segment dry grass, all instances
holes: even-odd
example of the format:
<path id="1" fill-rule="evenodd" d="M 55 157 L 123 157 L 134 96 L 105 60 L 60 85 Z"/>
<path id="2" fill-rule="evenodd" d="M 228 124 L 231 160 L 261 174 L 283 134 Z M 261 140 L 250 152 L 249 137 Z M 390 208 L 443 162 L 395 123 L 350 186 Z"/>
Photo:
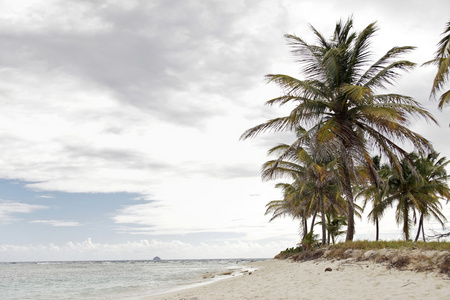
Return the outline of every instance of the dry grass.
<path id="1" fill-rule="evenodd" d="M 355 249 L 366 250 L 389 249 L 412 249 L 427 250 L 446 251 L 450 251 L 450 242 L 422 242 L 400 241 L 370 241 L 365 240 L 361 241 L 358 241 L 339 243 L 330 247 L 334 248 Z"/>
<path id="2" fill-rule="evenodd" d="M 400 270 L 406 267 L 410 264 L 411 260 L 412 259 L 408 256 L 400 256 L 394 259 L 393 259 L 390 265 L 390 267 L 398 269 L 400 269 Z"/>
<path id="3" fill-rule="evenodd" d="M 440 261 L 439 268 L 441 273 L 446 274 L 450 276 L 450 254 L 448 255 L 446 255 L 443 259 L 441 263 Z"/>
<path id="4" fill-rule="evenodd" d="M 340 243 L 335 245 L 309 251 L 305 251 L 300 248 L 292 248 L 282 252 L 274 258 L 281 259 L 291 259 L 295 261 L 302 261 L 320 259 L 336 260 L 347 259 L 358 261 L 371 261 L 385 265 L 388 268 L 395 268 L 401 270 L 411 270 L 421 272 L 434 272 L 446 274 L 450 276 L 450 242 L 432 242 L 428 243 L 422 242 L 394 241 L 355 241 L 353 242 Z"/>

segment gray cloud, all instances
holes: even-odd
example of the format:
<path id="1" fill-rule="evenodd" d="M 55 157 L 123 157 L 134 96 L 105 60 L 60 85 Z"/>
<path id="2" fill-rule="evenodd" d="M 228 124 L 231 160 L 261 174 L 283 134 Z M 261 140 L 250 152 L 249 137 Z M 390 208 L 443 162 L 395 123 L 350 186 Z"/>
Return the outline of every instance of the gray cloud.
<path id="1" fill-rule="evenodd" d="M 139 1 L 135 8 L 127 9 L 102 3 L 89 5 L 88 20 L 97 20 L 109 26 L 105 29 L 86 33 L 63 28 L 58 32 L 58 28 L 51 32 L 28 31 L 11 33 L 3 32 L 0 37 L 6 46 L 2 48 L 2 64 L 22 68 L 26 65 L 46 69 L 58 69 L 110 89 L 124 103 L 138 107 L 159 118 L 187 125 L 196 124 L 204 119 L 223 113 L 216 108 L 214 97 L 233 98 L 259 80 L 267 67 L 267 55 L 273 46 L 272 42 L 263 36 L 253 35 L 252 30 L 259 32 L 270 28 L 270 24 L 255 24 L 249 28 L 242 26 L 248 15 L 248 10 L 258 5 L 256 1 L 245 1 L 238 5 L 217 1 L 202 2 L 192 1 L 167 1 L 155 2 L 151 6 L 145 1 Z M 71 18 L 79 18 L 78 14 L 74 14 Z"/>

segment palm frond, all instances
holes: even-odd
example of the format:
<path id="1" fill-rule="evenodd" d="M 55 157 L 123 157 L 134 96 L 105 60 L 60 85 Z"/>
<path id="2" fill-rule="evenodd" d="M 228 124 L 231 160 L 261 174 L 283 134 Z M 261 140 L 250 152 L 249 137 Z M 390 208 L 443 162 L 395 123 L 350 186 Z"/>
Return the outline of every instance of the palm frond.
<path id="1" fill-rule="evenodd" d="M 364 74 L 359 79 L 356 84 L 361 85 L 367 86 L 367 83 L 379 74 L 382 70 L 386 68 L 386 64 L 387 66 L 391 60 L 396 58 L 401 55 L 402 55 L 407 53 L 417 48 L 410 46 L 405 46 L 401 47 L 394 47 L 385 53 L 386 54 L 368 68 Z"/>

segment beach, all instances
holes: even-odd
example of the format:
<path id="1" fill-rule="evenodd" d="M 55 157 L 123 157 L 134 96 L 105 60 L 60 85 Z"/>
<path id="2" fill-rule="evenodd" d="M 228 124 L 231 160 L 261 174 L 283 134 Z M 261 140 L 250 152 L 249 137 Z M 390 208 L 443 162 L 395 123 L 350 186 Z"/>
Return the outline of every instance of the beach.
<path id="1" fill-rule="evenodd" d="M 322 259 L 299 262 L 295 262 L 291 260 L 278 260 L 274 259 L 248 264 L 249 268 L 257 268 L 251 272 L 245 272 L 241 275 L 222 280 L 206 285 L 153 296 L 145 297 L 141 300 L 200 300 L 223 299 L 314 299 L 429 299 L 450 299 L 450 276 L 434 272 L 418 272 L 407 270 L 400 270 L 370 261 L 357 261 L 353 259 L 333 260 Z"/>

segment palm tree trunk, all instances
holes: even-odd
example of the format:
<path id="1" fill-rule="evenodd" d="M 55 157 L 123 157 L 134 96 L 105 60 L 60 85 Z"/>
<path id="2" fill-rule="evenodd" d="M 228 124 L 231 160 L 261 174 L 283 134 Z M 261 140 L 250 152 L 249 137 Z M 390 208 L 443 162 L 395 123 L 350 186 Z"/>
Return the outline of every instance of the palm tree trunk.
<path id="1" fill-rule="evenodd" d="M 426 242 L 424 231 L 423 219 L 422 222 L 422 231 L 423 241 Z"/>
<path id="2" fill-rule="evenodd" d="M 375 219 L 376 233 L 376 241 L 380 240 L 379 239 L 379 222 L 378 218 Z"/>
<path id="3" fill-rule="evenodd" d="M 303 240 L 308 232 L 308 227 L 307 218 L 304 218 L 303 223 L 304 221 L 303 227 L 304 225 L 304 230 L 302 240 Z"/>
<path id="4" fill-rule="evenodd" d="M 409 239 L 409 216 L 408 209 L 405 203 L 405 207 L 403 209 L 403 232 L 405 236 L 405 240 L 408 241 Z"/>
<path id="5" fill-rule="evenodd" d="M 310 231 L 311 233 L 314 229 L 314 226 L 315 220 L 317 213 L 318 209 L 316 209 L 313 215 L 313 217 L 311 223 L 311 227 Z"/>
<path id="6" fill-rule="evenodd" d="M 349 171 L 347 165 L 345 161 L 345 158 L 342 159 L 343 169 L 343 181 L 347 204 L 348 205 L 347 228 L 346 241 L 353 241 L 355 231 L 354 220 L 354 206 L 352 189 Z"/>
<path id="7" fill-rule="evenodd" d="M 326 225 L 325 210 L 323 198 L 323 196 L 321 193 L 319 196 L 319 200 L 321 208 L 321 214 L 322 232 L 322 246 L 326 245 Z"/>
<path id="8" fill-rule="evenodd" d="M 420 216 L 418 230 L 414 241 L 417 242 L 421 232 L 421 230 L 423 226 L 423 214 L 422 212 Z"/>

